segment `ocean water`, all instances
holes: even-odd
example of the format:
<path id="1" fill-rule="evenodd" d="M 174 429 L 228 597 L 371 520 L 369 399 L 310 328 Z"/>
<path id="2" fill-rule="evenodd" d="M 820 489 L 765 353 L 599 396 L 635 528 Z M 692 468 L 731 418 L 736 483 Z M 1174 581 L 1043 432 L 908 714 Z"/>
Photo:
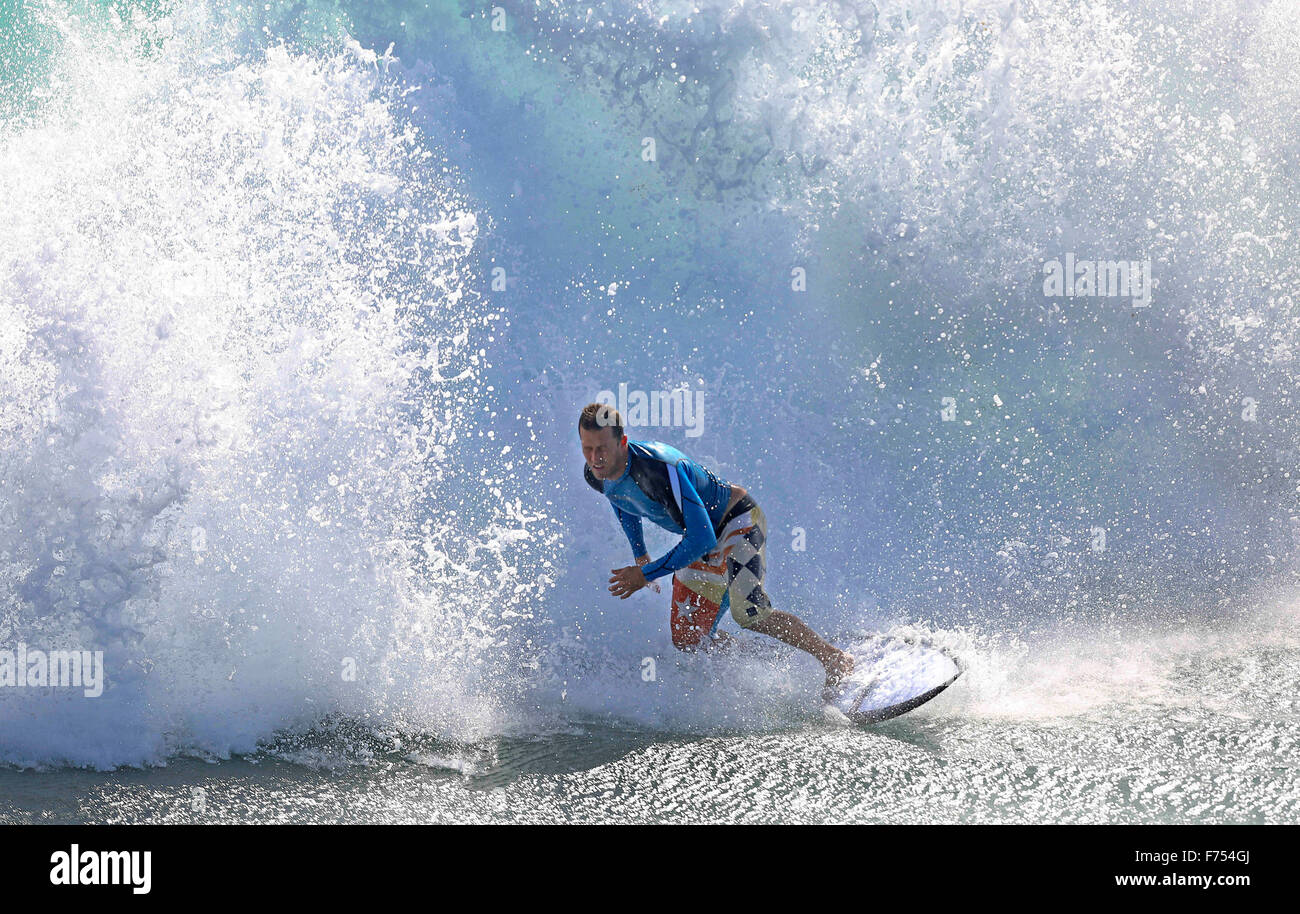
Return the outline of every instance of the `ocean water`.
<path id="1" fill-rule="evenodd" d="M 102 651 L 104 692 L 0 684 L 0 822 L 1296 822 L 1300 698 L 1297 305 L 1300 10 L 1294 2 L 952 2 L 524 4 L 18 0 L 0 8 L 0 649 Z M 679 655 L 668 642 L 666 594 L 611 599 L 604 580 L 629 557 L 617 520 L 583 482 L 574 424 L 582 404 L 617 387 L 702 396 L 701 422 L 632 430 L 678 446 L 754 494 L 769 518 L 768 588 L 776 604 L 839 640 L 879 631 L 926 637 L 958 656 L 967 672 L 935 701 L 895 721 L 853 728 L 820 709 L 817 664 L 752 634 L 733 657 Z M 1150 263 L 1151 298 L 1045 295 L 1043 265 L 1066 260 Z"/>

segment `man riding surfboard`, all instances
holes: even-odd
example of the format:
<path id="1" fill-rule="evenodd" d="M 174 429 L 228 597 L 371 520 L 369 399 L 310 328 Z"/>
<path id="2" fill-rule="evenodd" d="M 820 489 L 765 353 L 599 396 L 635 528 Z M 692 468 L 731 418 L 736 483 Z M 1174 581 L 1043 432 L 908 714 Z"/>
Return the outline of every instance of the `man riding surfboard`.
<path id="1" fill-rule="evenodd" d="M 581 412 L 579 424 L 586 482 L 609 500 L 632 548 L 635 565 L 611 570 L 609 591 L 623 600 L 661 576 L 673 574 L 671 629 L 673 645 L 681 650 L 707 649 L 724 639 L 716 633 L 722 607 L 729 604 L 731 616 L 741 628 L 768 635 L 815 656 L 826 671 L 824 695 L 829 698 L 838 683 L 853 670 L 853 657 L 824 641 L 797 616 L 773 609 L 764 588 L 766 524 L 762 511 L 743 488 L 718 479 L 712 472 L 671 446 L 657 442 L 628 441 L 619 412 L 608 404 L 590 403 Z M 643 540 L 642 517 L 682 537 L 681 542 L 659 559 L 651 561 Z"/>

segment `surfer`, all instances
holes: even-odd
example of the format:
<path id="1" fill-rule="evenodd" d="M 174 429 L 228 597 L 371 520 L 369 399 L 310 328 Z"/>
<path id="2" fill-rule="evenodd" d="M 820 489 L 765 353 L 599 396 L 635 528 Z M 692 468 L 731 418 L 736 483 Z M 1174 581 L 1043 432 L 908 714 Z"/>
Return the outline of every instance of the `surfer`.
<path id="1" fill-rule="evenodd" d="M 797 616 L 773 609 L 763 587 L 766 528 L 763 512 L 743 488 L 718 479 L 712 472 L 671 446 L 657 442 L 629 441 L 624 432 L 622 416 L 612 406 L 593 402 L 582 409 L 578 430 L 585 460 L 584 477 L 590 486 L 609 500 L 631 546 L 636 564 L 611 570 L 609 591 L 623 600 L 662 576 L 673 574 L 670 628 L 674 646 L 681 650 L 709 649 L 728 640 L 716 632 L 722 608 L 729 605 L 732 618 L 743 628 L 765 634 L 813 655 L 826 671 L 824 694 L 829 699 L 838 683 L 853 670 L 853 657 L 823 640 Z M 652 562 L 644 544 L 642 517 L 682 537 L 680 544 Z"/>

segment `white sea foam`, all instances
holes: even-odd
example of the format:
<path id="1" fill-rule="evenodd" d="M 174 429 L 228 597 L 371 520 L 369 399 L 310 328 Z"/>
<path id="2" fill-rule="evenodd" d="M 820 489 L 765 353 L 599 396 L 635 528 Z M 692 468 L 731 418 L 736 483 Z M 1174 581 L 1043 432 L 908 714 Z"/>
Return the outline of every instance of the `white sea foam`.
<path id="1" fill-rule="evenodd" d="M 63 42 L 38 116 L 0 139 L 0 435 L 0 640 L 53 649 L 85 643 L 104 650 L 107 689 L 96 702 L 34 689 L 0 692 L 0 759 L 16 764 L 140 765 L 183 751 L 220 756 L 250 749 L 282 728 L 306 726 L 330 713 L 405 724 L 459 738 L 494 729 L 518 659 L 506 647 L 532 614 L 526 603 L 543 584 L 514 555 L 522 543 L 545 543 L 537 513 L 509 500 L 482 500 L 467 475 L 449 470 L 471 415 L 488 410 L 476 343 L 492 315 L 467 289 L 465 253 L 474 245 L 475 221 L 452 176 L 426 166 L 425 148 L 401 121 L 385 67 L 351 41 L 329 53 L 299 54 L 280 47 L 238 56 L 201 12 L 166 23 L 165 51 L 146 51 L 126 27 L 91 28 L 50 8 L 49 28 Z"/>

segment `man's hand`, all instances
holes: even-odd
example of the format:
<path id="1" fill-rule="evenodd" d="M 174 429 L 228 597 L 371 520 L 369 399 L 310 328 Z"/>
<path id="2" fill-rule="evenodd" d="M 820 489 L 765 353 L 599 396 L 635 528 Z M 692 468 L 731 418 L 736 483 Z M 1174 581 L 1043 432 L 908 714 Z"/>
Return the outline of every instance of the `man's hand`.
<path id="1" fill-rule="evenodd" d="M 639 565 L 635 565 L 617 569 L 611 569 L 610 592 L 622 599 L 626 599 L 635 592 L 649 585 Z"/>
<path id="2" fill-rule="evenodd" d="M 643 566 L 647 564 L 651 561 L 649 554 L 645 554 L 635 559 L 637 566 Z M 658 583 L 652 582 L 647 585 L 654 593 L 661 593 Z"/>

